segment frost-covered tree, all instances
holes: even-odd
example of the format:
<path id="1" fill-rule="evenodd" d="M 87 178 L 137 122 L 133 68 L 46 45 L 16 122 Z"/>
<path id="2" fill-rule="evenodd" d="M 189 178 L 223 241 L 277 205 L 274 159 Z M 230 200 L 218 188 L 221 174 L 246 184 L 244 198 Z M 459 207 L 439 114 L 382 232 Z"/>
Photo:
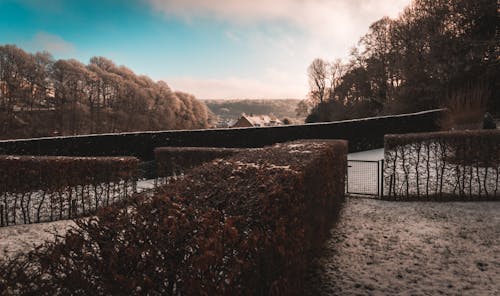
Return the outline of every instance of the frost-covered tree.
<path id="1" fill-rule="evenodd" d="M 53 134 L 66 135 L 92 133 L 201 128 L 207 127 L 210 116 L 207 106 L 191 95 L 179 92 L 173 92 L 164 81 L 156 82 L 144 75 L 137 75 L 125 66 L 118 66 L 112 61 L 103 57 L 93 57 L 87 65 L 73 59 L 55 61 L 49 53 L 45 52 L 30 54 L 13 45 L 0 46 L 0 117 L 2 124 L 0 128 L 0 138 L 48 136 Z"/>

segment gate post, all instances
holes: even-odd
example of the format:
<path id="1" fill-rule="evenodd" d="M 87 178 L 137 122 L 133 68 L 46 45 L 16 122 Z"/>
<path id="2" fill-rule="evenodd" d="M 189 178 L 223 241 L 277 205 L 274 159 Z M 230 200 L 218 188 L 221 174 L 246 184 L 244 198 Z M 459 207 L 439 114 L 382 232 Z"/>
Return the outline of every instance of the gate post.
<path id="1" fill-rule="evenodd" d="M 348 176 L 349 174 L 349 170 L 350 164 L 349 166 L 349 162 L 347 159 L 346 163 L 345 178 L 345 195 L 349 196 L 349 180 Z"/>
<path id="2" fill-rule="evenodd" d="M 377 196 L 378 196 L 382 195 L 380 193 L 380 163 L 381 162 L 377 161 Z"/>
<path id="3" fill-rule="evenodd" d="M 383 198 L 384 196 L 384 165 L 384 159 L 380 160 L 381 166 L 380 175 L 381 173 L 380 180 L 380 185 L 381 183 L 380 189 L 381 187 L 380 197 Z"/>

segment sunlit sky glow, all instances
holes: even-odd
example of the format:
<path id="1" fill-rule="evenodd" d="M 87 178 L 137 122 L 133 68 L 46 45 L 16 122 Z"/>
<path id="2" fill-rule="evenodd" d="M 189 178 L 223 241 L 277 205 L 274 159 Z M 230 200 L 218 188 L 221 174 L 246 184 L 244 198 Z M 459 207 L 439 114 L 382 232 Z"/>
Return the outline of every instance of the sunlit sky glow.
<path id="1" fill-rule="evenodd" d="M 187 0 L 71 0 L 0 0 L 0 44 L 14 44 L 30 52 L 47 50 L 57 58 L 75 58 L 85 63 L 93 56 L 104 56 L 128 67 L 138 73 L 147 75 L 156 80 L 164 80 L 174 89 L 192 93 L 202 99 L 225 98 L 303 98 L 308 90 L 306 68 L 314 58 L 319 57 L 329 60 L 347 57 L 350 50 L 367 31 L 370 24 L 383 16 L 396 17 L 411 0 Z"/>

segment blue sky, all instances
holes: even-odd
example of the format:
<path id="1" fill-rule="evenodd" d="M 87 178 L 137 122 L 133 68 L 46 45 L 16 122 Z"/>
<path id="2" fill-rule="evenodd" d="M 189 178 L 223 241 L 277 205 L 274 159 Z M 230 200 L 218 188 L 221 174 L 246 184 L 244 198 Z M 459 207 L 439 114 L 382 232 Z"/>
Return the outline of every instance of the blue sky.
<path id="1" fill-rule="evenodd" d="M 104 56 L 128 67 L 140 74 L 145 74 L 156 80 L 164 80 L 174 89 L 192 93 L 201 99 L 224 98 L 303 98 L 308 90 L 306 69 L 313 58 L 318 57 L 330 60 L 347 57 L 349 50 L 368 29 L 369 24 L 385 15 L 395 17 L 411 0 L 190 0 L 86 0 L 0 0 L 0 44 L 14 44 L 30 52 L 47 50 L 57 58 L 75 58 L 85 63 L 93 56 Z"/>

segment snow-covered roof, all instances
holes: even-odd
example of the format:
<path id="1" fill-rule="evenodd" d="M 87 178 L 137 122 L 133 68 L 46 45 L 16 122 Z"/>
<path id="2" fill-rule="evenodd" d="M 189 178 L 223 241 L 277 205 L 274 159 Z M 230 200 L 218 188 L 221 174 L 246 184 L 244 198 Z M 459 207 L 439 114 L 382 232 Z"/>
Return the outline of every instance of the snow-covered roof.
<path id="1" fill-rule="evenodd" d="M 228 121 L 227 126 L 231 126 L 230 127 L 235 125 L 238 121 L 237 119 L 232 119 Z"/>
<path id="2" fill-rule="evenodd" d="M 250 115 L 242 114 L 242 118 L 244 118 L 250 122 L 253 126 L 264 126 L 281 125 L 282 123 L 279 119 L 272 115 Z"/>

